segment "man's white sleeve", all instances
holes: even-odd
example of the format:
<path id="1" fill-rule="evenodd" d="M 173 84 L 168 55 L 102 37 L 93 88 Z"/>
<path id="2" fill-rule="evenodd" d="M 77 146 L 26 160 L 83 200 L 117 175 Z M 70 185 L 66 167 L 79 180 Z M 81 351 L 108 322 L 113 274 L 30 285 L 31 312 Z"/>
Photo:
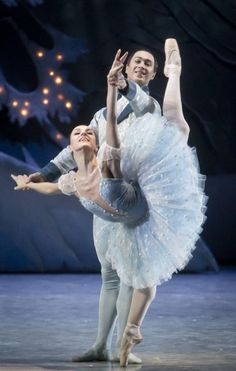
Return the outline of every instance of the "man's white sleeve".
<path id="1" fill-rule="evenodd" d="M 126 93 L 124 95 L 121 90 L 120 93 L 126 97 L 129 101 L 132 108 L 134 112 L 137 117 L 141 116 L 147 112 L 154 113 L 160 113 L 161 116 L 161 109 L 159 103 L 153 98 L 140 88 L 140 86 L 134 82 L 129 80 L 127 80 L 128 88 Z"/>
<path id="2" fill-rule="evenodd" d="M 63 174 L 68 173 L 68 172 L 76 167 L 76 164 L 74 160 L 72 152 L 69 147 L 68 145 L 67 147 L 62 150 L 51 162 L 60 170 L 61 174 Z"/>

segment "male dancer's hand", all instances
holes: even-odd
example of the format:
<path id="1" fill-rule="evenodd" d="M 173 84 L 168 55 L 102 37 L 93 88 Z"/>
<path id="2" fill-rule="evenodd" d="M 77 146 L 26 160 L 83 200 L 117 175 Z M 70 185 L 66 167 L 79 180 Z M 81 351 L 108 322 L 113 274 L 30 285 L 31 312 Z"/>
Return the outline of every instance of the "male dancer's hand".
<path id="1" fill-rule="evenodd" d="M 39 183 L 44 182 L 45 180 L 41 173 L 39 172 L 35 172 L 28 176 L 28 181 L 26 182 L 30 182 Z"/>

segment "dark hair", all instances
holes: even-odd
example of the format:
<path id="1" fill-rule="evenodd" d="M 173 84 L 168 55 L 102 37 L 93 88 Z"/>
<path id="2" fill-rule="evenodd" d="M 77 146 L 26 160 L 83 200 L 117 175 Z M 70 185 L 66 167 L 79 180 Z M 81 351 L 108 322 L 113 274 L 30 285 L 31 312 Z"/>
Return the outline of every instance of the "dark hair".
<path id="1" fill-rule="evenodd" d="M 140 47 L 138 48 L 132 49 L 130 53 L 129 51 L 128 57 L 126 63 L 126 65 L 129 65 L 132 58 L 136 52 L 140 51 L 144 51 L 149 53 L 153 56 L 154 60 L 154 72 L 156 72 L 158 67 L 158 65 L 156 57 L 154 53 L 154 52 L 149 49 L 144 47 L 145 48 Z"/>

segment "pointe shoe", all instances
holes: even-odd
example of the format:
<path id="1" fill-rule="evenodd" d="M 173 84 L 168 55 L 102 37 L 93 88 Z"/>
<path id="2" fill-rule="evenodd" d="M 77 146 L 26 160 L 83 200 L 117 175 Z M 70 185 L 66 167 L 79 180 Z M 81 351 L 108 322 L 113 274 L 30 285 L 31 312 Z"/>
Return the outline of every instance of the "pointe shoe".
<path id="1" fill-rule="evenodd" d="M 171 75 L 175 75 L 180 76 L 181 72 L 181 60 L 178 45 L 176 40 L 174 39 L 167 39 L 165 42 L 165 61 L 164 72 L 165 76 L 169 78 Z"/>
<path id="2" fill-rule="evenodd" d="M 138 365 L 142 364 L 142 359 L 135 355 L 136 354 L 130 353 L 128 356 L 128 365 Z M 113 357 L 109 359 L 113 362 L 120 362 L 120 357 L 118 356 L 113 356 Z"/>
<path id="3" fill-rule="evenodd" d="M 136 363 L 137 365 L 142 364 L 142 359 L 136 356 L 135 354 L 131 353 L 128 355 L 128 362 L 129 366 L 131 364 L 135 365 Z"/>
<path id="4" fill-rule="evenodd" d="M 124 333 L 121 345 L 120 356 L 120 365 L 121 367 L 125 367 L 128 365 L 129 355 L 130 354 L 132 349 L 136 344 L 140 343 L 143 339 L 140 333 L 139 326 L 130 324 L 132 325 L 127 325 L 125 330 Z"/>

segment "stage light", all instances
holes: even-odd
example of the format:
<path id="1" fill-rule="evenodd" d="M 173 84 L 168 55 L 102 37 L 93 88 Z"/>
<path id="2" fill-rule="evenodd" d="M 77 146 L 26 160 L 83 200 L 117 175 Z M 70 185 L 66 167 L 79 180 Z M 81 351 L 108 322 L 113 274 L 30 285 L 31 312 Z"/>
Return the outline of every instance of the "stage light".
<path id="1" fill-rule="evenodd" d="M 54 76 L 54 74 L 55 74 L 53 70 L 50 70 L 49 73 L 50 76 Z"/>
<path id="2" fill-rule="evenodd" d="M 44 52 L 42 51 L 37 51 L 36 54 L 38 58 L 43 58 L 44 56 Z"/>
<path id="3" fill-rule="evenodd" d="M 4 87 L 2 86 L 0 86 L 0 94 L 4 93 Z"/>
<path id="4" fill-rule="evenodd" d="M 72 103 L 68 101 L 65 103 L 65 107 L 68 109 L 71 109 L 72 107 Z"/>
<path id="5" fill-rule="evenodd" d="M 19 103 L 17 100 L 13 100 L 15 101 L 12 101 L 12 106 L 14 107 L 18 107 Z"/>
<path id="6" fill-rule="evenodd" d="M 62 84 L 63 81 L 61 77 L 57 76 L 54 80 L 55 84 L 59 85 Z"/>
<path id="7" fill-rule="evenodd" d="M 25 107 L 27 107 L 31 104 L 27 101 L 25 101 L 24 104 Z"/>
<path id="8" fill-rule="evenodd" d="M 49 95 L 49 89 L 47 88 L 43 88 L 42 92 L 43 90 L 43 94 L 47 95 L 48 93 Z"/>
<path id="9" fill-rule="evenodd" d="M 57 54 L 56 56 L 56 60 L 59 61 L 63 60 L 63 58 L 64 58 L 62 54 Z"/>
<path id="10" fill-rule="evenodd" d="M 48 99 L 44 99 L 43 102 L 44 105 L 46 105 L 50 102 L 49 101 Z"/>
<path id="11" fill-rule="evenodd" d="M 28 115 L 28 110 L 26 109 L 21 109 L 20 114 L 25 117 Z"/>

